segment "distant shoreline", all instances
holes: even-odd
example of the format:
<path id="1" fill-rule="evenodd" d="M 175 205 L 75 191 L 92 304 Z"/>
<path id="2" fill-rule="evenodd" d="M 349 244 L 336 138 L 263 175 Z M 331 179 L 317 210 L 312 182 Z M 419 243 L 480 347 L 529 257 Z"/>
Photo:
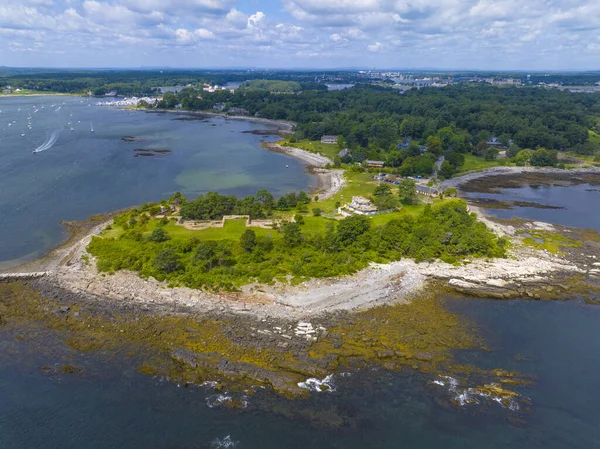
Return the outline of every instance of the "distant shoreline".
<path id="1" fill-rule="evenodd" d="M 291 133 L 294 128 L 295 128 L 296 124 L 292 122 L 249 116 L 229 115 L 221 113 L 206 111 L 194 111 L 178 109 L 162 109 L 158 110 L 138 109 L 130 109 L 132 110 L 141 111 L 149 113 L 174 113 L 184 115 L 204 117 L 218 117 L 226 119 L 248 121 L 278 127 L 281 132 L 285 134 Z"/>
<path id="2" fill-rule="evenodd" d="M 80 96 L 79 94 L 61 93 L 36 93 L 14 94 L 4 94 L 0 93 L 0 98 L 7 97 L 27 97 L 48 96 Z"/>

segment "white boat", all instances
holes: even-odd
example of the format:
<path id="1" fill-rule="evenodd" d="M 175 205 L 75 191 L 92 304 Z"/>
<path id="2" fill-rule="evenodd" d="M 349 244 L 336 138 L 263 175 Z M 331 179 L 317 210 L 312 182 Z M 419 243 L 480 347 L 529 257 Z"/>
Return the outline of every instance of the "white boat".
<path id="1" fill-rule="evenodd" d="M 73 126 L 71 126 L 70 131 L 73 132 L 74 130 Z"/>
<path id="2" fill-rule="evenodd" d="M 91 132 L 94 132 L 93 123 L 91 123 Z"/>

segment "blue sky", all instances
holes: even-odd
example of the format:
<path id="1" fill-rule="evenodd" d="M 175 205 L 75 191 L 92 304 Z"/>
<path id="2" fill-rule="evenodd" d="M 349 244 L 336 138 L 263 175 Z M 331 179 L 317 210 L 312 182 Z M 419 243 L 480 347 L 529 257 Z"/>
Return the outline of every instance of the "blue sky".
<path id="1" fill-rule="evenodd" d="M 600 69 L 600 1 L 592 0 L 223 0 L 0 0 L 0 65 L 15 66 L 88 67 L 129 67 L 152 66 L 190 67 L 334 68 L 341 67 L 413 68 L 418 67 L 491 69 L 556 70 Z"/>

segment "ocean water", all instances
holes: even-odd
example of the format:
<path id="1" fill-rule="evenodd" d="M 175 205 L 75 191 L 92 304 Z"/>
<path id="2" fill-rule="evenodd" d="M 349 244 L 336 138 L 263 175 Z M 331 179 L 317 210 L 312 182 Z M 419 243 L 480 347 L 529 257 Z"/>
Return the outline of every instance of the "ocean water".
<path id="1" fill-rule="evenodd" d="M 107 352 L 78 353 L 66 346 L 61 335 L 0 328 L 0 449 L 45 448 L 186 448 L 339 448 L 496 449 L 513 448 L 586 449 L 600 447 L 600 391 L 597 380 L 600 369 L 600 308 L 575 299 L 563 302 L 545 302 L 522 299 L 508 301 L 446 297 L 447 307 L 475 323 L 489 350 L 457 351 L 457 361 L 486 369 L 501 368 L 531 375 L 532 385 L 514 387 L 530 404 L 514 411 L 492 402 L 448 407 L 449 401 L 459 393 L 450 380 L 410 371 L 394 372 L 368 369 L 347 375 L 327 378 L 331 391 L 314 391 L 308 400 L 288 401 L 262 389 L 250 397 L 239 397 L 239 393 L 215 392 L 209 387 L 183 387 L 135 371 L 144 354 L 131 354 L 127 347 Z M 21 135 L 0 134 L 1 199 L 2 213 L 0 247 L 15 257 L 50 246 L 61 238 L 58 220 L 82 218 L 94 213 L 165 196 L 177 189 L 197 195 L 209 184 L 225 192 L 252 193 L 256 188 L 251 182 L 270 180 L 279 193 L 309 180 L 299 164 L 259 149 L 257 137 L 239 132 L 256 126 L 245 122 L 208 121 L 173 121 L 172 116 L 89 108 L 96 132 L 92 135 L 63 130 L 54 145 L 35 155 L 30 154 L 50 137 L 52 129 L 17 145 Z M 506 212 L 526 218 L 598 229 L 597 193 L 584 186 L 531 189 L 524 188 L 510 194 L 528 202 L 537 194 L 541 203 L 565 206 L 566 210 L 520 208 Z M 172 148 L 173 153 L 151 157 L 133 157 L 134 148 Z M 87 117 L 88 106 L 75 104 L 81 99 L 69 98 L 63 101 L 72 103 L 73 117 Z M 228 395 L 248 402 L 245 409 L 232 409 L 226 406 Z M 65 374 L 59 367 L 67 363 L 83 368 L 82 373 Z M 120 138 L 127 135 L 143 136 L 147 142 L 126 143 Z M 276 177 L 260 176 L 261 160 Z M 288 163 L 284 181 L 276 178 L 283 175 L 272 168 Z M 35 232 L 48 236 L 43 242 L 27 240 Z M 30 99 L 1 99 L 3 115 L 8 101 L 37 101 Z M 204 168 L 222 174 L 210 176 Z M 317 381 L 309 381 L 306 386 L 319 386 Z M 243 169 L 247 163 L 252 177 Z"/>
<path id="2" fill-rule="evenodd" d="M 248 398 L 245 410 L 225 407 L 227 396 L 240 397 L 239 393 L 215 392 L 208 387 L 182 387 L 136 372 L 137 360 L 124 349 L 117 353 L 74 354 L 57 339 L 45 338 L 42 342 L 19 338 L 17 333 L 0 333 L 0 448 L 203 448 L 226 447 L 249 448 L 343 448 L 496 449 L 511 448 L 588 449 L 597 447 L 600 436 L 600 390 L 597 386 L 597 373 L 600 368 L 599 307 L 577 301 L 563 302 L 476 300 L 460 298 L 447 298 L 448 307 L 476 322 L 489 347 L 489 351 L 464 351 L 457 354 L 458 361 L 487 369 L 503 368 L 532 375 L 534 385 L 513 387 L 531 402 L 527 410 L 515 412 L 496 404 L 470 404 L 448 408 L 439 404 L 456 395 L 446 386 L 434 385 L 432 376 L 410 372 L 393 373 L 380 370 L 367 370 L 347 376 L 334 376 L 329 380 L 334 392 L 313 392 L 309 400 L 288 401 L 263 390 Z M 55 365 L 66 361 L 85 368 L 81 374 L 56 374 Z"/>
<path id="3" fill-rule="evenodd" d="M 74 97 L 2 97 L 0 101 L 0 220 L 0 269 L 40 256 L 66 237 L 59 222 L 63 220 L 82 220 L 94 214 L 112 211 L 149 201 L 157 201 L 179 191 L 190 197 L 209 191 L 218 191 L 224 194 L 251 195 L 261 188 L 267 188 L 276 195 L 308 188 L 315 184 L 313 177 L 306 173 L 302 164 L 289 156 L 269 152 L 259 146 L 264 137 L 243 132 L 269 127 L 249 122 L 212 118 L 208 120 L 191 120 L 187 117 L 168 113 L 149 113 L 94 106 L 97 100 Z M 168 150 L 151 156 L 135 155 L 144 152 L 135 150 Z M 140 141 L 126 142 L 121 139 L 126 136 L 132 136 Z"/>
<path id="4" fill-rule="evenodd" d="M 531 207 L 516 207 L 512 209 L 487 209 L 488 214 L 502 218 L 520 217 L 532 220 L 548 222 L 567 226 L 600 231 L 600 210 L 597 206 L 600 202 L 600 185 L 581 184 L 572 186 L 531 186 L 527 185 L 519 188 L 500 188 L 498 193 L 469 193 L 467 197 L 491 199 L 505 201 L 521 201 L 559 207 L 561 209 L 546 209 Z"/>

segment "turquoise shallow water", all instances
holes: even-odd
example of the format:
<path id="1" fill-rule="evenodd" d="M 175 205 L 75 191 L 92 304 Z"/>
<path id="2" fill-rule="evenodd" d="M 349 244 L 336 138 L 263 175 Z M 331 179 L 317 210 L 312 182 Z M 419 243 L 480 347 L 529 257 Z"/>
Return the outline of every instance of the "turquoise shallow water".
<path id="1" fill-rule="evenodd" d="M 93 106 L 97 101 L 73 97 L 0 97 L 0 231 L 0 269 L 15 264 L 17 259 L 30 260 L 49 250 L 65 237 L 60 220 L 81 220 L 91 215 L 168 197 L 177 190 L 191 197 L 210 191 L 240 195 L 254 194 L 259 188 L 267 188 L 276 195 L 308 188 L 314 184 L 314 180 L 299 162 L 285 155 L 268 152 L 260 147 L 262 137 L 242 132 L 269 127 L 248 122 L 214 118 L 207 120 L 177 120 L 186 117 L 169 113 L 148 113 Z M 136 150 L 170 150 L 170 153 L 135 157 Z M 142 141 L 126 142 L 121 139 L 131 135 Z"/>

